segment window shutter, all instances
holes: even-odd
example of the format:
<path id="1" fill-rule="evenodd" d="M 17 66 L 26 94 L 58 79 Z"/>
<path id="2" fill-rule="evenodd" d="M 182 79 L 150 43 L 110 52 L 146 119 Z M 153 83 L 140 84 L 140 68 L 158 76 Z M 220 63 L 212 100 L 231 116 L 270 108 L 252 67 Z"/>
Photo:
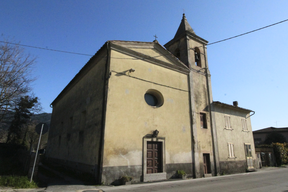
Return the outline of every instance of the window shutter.
<path id="1" fill-rule="evenodd" d="M 234 144 L 232 143 L 228 143 L 228 152 L 229 158 L 234 158 L 235 157 L 234 150 Z"/>
<path id="2" fill-rule="evenodd" d="M 228 128 L 228 121 L 227 116 L 224 116 L 225 122 L 225 128 Z"/>
<path id="3" fill-rule="evenodd" d="M 205 127 L 204 126 L 204 118 L 202 113 L 200 113 L 200 116 L 201 128 Z"/>
<path id="4" fill-rule="evenodd" d="M 225 116 L 227 115 L 224 116 L 225 122 L 225 128 L 230 129 L 232 128 L 230 120 L 230 116 Z"/>
<path id="5" fill-rule="evenodd" d="M 232 157 L 235 157 L 234 150 L 234 144 L 231 144 L 232 152 Z"/>
<path id="6" fill-rule="evenodd" d="M 231 154 L 230 145 L 231 144 L 227 143 L 228 147 L 228 157 L 231 157 Z"/>
<path id="7" fill-rule="evenodd" d="M 242 128 L 245 132 L 246 131 L 248 130 L 247 126 L 247 122 L 246 119 L 242 119 Z"/>

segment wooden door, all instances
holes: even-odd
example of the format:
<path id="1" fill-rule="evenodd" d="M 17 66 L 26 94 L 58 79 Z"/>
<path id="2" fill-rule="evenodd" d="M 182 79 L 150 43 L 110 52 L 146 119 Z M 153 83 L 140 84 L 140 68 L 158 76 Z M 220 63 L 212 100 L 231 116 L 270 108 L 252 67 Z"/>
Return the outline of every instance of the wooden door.
<path id="1" fill-rule="evenodd" d="M 253 163 L 252 151 L 251 146 L 250 144 L 245 144 L 245 151 L 247 164 L 247 168 L 250 169 L 254 168 Z"/>
<path id="2" fill-rule="evenodd" d="M 210 154 L 203 154 L 203 160 L 204 174 L 210 174 L 211 173 L 210 162 Z"/>
<path id="3" fill-rule="evenodd" d="M 162 172 L 162 142 L 147 142 L 147 174 Z"/>

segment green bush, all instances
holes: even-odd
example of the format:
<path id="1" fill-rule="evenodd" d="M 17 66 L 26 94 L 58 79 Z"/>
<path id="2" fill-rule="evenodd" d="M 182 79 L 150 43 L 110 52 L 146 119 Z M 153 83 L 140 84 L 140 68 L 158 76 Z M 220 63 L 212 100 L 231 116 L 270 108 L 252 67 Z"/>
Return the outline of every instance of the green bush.
<path id="1" fill-rule="evenodd" d="M 30 184 L 28 177 L 24 176 L 0 176 L 0 186 L 10 187 L 19 188 L 36 188 L 38 187 L 36 183 L 33 180 Z"/>
<path id="2" fill-rule="evenodd" d="M 274 152 L 277 165 L 277 166 L 281 166 L 283 164 L 288 164 L 288 147 L 287 143 L 272 143 L 273 148 Z"/>
<path id="3" fill-rule="evenodd" d="M 177 175 L 180 176 L 184 175 L 185 177 L 186 174 L 184 170 L 177 170 Z"/>
<path id="4" fill-rule="evenodd" d="M 129 176 L 122 176 L 121 179 L 122 182 L 128 182 L 132 180 L 133 178 Z"/>

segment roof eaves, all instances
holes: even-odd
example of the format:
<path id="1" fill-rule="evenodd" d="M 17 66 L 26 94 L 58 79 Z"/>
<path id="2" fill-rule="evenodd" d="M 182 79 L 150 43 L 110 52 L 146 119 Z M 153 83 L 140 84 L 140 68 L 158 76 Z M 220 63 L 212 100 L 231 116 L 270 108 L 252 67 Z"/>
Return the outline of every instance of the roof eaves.
<path id="1" fill-rule="evenodd" d="M 102 51 L 105 49 L 106 49 L 107 43 L 111 41 L 106 41 L 108 42 L 105 42 L 101 48 L 92 56 L 89 60 L 80 70 L 66 86 L 58 95 L 52 102 L 50 105 L 51 106 L 53 106 L 58 99 L 64 94 L 65 94 L 65 92 L 69 90 L 70 86 L 75 82 L 81 77 L 81 75 L 92 61 L 94 58 L 98 56 L 101 52 Z"/>
<path id="2" fill-rule="evenodd" d="M 241 110 L 249 112 L 254 112 L 252 110 L 239 107 L 237 107 L 233 105 L 228 104 L 217 101 L 213 101 L 213 105 L 218 105 L 218 106 L 230 108 L 230 109 Z"/>
<path id="3" fill-rule="evenodd" d="M 265 128 L 253 131 L 253 133 L 269 133 L 274 131 L 279 132 L 288 132 L 288 127 L 279 128 L 271 127 L 267 127 L 269 128 Z"/>
<path id="4" fill-rule="evenodd" d="M 135 57 L 140 58 L 155 64 L 169 69 L 175 70 L 182 73 L 187 74 L 189 73 L 189 69 L 185 66 L 183 66 L 183 63 L 179 63 L 178 59 L 172 62 L 177 62 L 178 65 L 172 65 L 168 63 L 155 58 L 136 51 L 130 49 L 122 44 L 114 43 L 112 41 L 111 45 L 111 48 L 115 50 L 119 51 L 125 54 Z M 156 45 L 160 45 L 159 48 L 160 48 L 164 51 L 162 52 L 167 52 L 169 55 L 169 57 L 171 53 L 161 46 L 159 43 Z M 144 44 L 152 44 L 154 47 L 156 43 L 152 42 L 148 42 L 150 43 L 144 42 Z"/>

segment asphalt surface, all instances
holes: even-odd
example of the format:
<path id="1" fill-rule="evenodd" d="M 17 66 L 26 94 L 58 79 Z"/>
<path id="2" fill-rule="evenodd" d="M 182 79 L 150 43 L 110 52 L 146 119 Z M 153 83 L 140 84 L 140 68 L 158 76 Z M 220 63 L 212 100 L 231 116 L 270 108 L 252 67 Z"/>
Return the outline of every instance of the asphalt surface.
<path id="1" fill-rule="evenodd" d="M 173 191 L 182 192 L 200 191 L 203 192 L 210 191 L 217 192 L 230 191 L 236 192 L 241 191 L 252 192 L 256 191 L 283 192 L 288 192 L 288 168 L 269 167 L 265 167 L 255 172 L 221 176 L 216 177 L 181 180 L 169 180 L 161 182 L 146 183 L 142 183 L 123 186 L 101 186 L 85 185 L 79 181 L 73 179 L 69 177 L 65 176 L 61 179 L 50 180 L 48 186 L 46 187 L 34 189 L 16 189 L 0 187 L 0 191 L 11 192 L 82 192 L 107 192 L 111 191 L 126 192 L 144 192 L 148 191 L 161 192 L 175 192 Z"/>

